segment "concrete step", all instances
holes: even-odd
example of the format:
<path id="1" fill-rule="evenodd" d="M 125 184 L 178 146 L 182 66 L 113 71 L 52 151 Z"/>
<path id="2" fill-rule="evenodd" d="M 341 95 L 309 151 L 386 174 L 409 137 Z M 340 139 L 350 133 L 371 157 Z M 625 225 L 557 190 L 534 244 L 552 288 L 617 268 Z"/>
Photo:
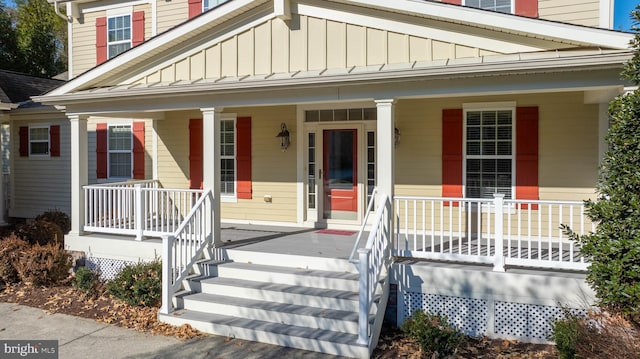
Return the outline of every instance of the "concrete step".
<path id="1" fill-rule="evenodd" d="M 259 252 L 237 249 L 226 249 L 229 260 L 235 262 L 248 263 L 266 265 L 284 266 L 296 268 L 302 268 L 312 270 L 322 270 L 342 272 L 358 273 L 357 267 L 346 259 L 318 257 L 273 253 Z"/>
<path id="2" fill-rule="evenodd" d="M 356 273 L 333 271 L 300 268 L 284 266 L 266 265 L 247 263 L 231 262 L 218 266 L 218 276 L 226 278 L 247 279 L 272 283 L 286 284 L 349 291 L 358 291 L 358 281 L 359 277 Z"/>
<path id="3" fill-rule="evenodd" d="M 159 314 L 161 321 L 176 325 L 188 324 L 197 329 L 207 333 L 295 348 L 355 358 L 369 358 L 369 352 L 366 346 L 357 344 L 357 335 L 342 332 L 284 324 L 210 313 L 185 310 L 180 310 L 168 315 Z"/>
<path id="4" fill-rule="evenodd" d="M 216 294 L 223 294 L 227 296 L 246 298 L 257 298 L 267 301 L 292 304 L 303 305 L 349 311 L 358 311 L 358 292 L 331 289 L 308 287 L 291 284 L 285 284 L 246 280 L 242 279 L 217 277 L 204 279 L 200 283 L 203 293 Z"/>
<path id="5" fill-rule="evenodd" d="M 357 334 L 358 328 L 358 313 L 354 311 L 347 311 L 293 304 L 264 301 L 256 299 L 233 297 L 203 293 L 196 293 L 183 297 L 185 310 L 233 316 L 270 322 L 336 331 Z"/>

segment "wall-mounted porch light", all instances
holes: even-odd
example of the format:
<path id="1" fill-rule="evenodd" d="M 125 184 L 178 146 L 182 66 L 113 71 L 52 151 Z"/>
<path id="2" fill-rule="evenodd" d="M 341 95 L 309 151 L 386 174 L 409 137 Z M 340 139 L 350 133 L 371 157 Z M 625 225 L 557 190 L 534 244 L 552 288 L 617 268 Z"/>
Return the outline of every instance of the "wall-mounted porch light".
<path id="1" fill-rule="evenodd" d="M 283 123 L 285 122 L 281 123 L 281 130 L 279 134 L 276 137 L 280 139 L 280 142 L 281 148 L 283 152 L 289 147 L 290 143 L 290 134 L 285 123 Z"/>
<path id="2" fill-rule="evenodd" d="M 394 129 L 394 145 L 397 147 L 399 143 L 400 139 L 400 131 L 397 127 L 395 128 Z"/>

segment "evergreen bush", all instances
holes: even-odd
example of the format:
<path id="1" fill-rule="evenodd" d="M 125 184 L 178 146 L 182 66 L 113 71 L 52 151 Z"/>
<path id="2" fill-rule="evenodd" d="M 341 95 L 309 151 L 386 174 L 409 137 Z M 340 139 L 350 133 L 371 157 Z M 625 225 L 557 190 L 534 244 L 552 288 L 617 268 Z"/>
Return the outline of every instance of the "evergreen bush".
<path id="1" fill-rule="evenodd" d="M 26 283 L 36 285 L 55 285 L 60 283 L 69 277 L 69 272 L 72 266 L 72 258 L 68 253 L 57 244 L 53 243 L 42 245 L 36 243 L 24 252 L 22 256 L 16 264 L 16 268 L 21 280 Z"/>
<path id="2" fill-rule="evenodd" d="M 107 289 L 110 294 L 130 305 L 138 306 L 155 307 L 160 303 L 162 291 L 162 265 L 161 260 L 156 260 L 145 263 L 141 262 L 136 264 L 126 266 L 113 280 L 107 283 Z"/>
<path id="3" fill-rule="evenodd" d="M 14 235 L 9 236 L 0 240 L 0 282 L 3 282 L 7 284 L 11 284 L 19 282 L 20 278 L 16 266 L 18 261 L 23 255 L 25 251 L 29 249 L 29 244 L 23 240 Z"/>
<path id="4" fill-rule="evenodd" d="M 446 358 L 452 356 L 457 350 L 466 337 L 456 328 L 449 323 L 446 315 L 434 314 L 419 310 L 414 312 L 413 316 L 405 321 L 402 326 L 402 330 L 419 344 L 424 354 L 432 358 Z"/>
<path id="5" fill-rule="evenodd" d="M 41 221 L 39 220 L 45 221 L 52 222 L 59 226 L 63 233 L 64 234 L 68 234 L 71 228 L 71 221 L 68 215 L 64 212 L 57 210 L 52 210 L 43 213 L 39 215 L 35 218 L 35 221 Z"/>

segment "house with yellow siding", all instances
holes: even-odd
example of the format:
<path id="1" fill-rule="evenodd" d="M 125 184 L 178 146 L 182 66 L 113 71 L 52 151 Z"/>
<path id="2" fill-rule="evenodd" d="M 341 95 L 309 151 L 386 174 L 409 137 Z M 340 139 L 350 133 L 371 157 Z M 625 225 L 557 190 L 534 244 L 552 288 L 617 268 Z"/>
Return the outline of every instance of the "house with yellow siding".
<path id="1" fill-rule="evenodd" d="M 113 2 L 72 0 L 61 4 L 69 15 L 70 81 L 34 100 L 62 109 L 70 124 L 72 230 L 65 239 L 66 249 L 83 252 L 88 262 L 108 277 L 124 264 L 161 257 L 163 264 L 163 302 L 158 318 L 172 324 L 186 323 L 207 332 L 351 357 L 368 357 L 376 344 L 385 312 L 400 324 L 417 309 L 443 313 L 467 334 L 545 342 L 549 333 L 549 320 L 562 314 L 561 305 L 584 310 L 595 300 L 584 279 L 588 261 L 558 227 L 564 223 L 583 234 L 595 228 L 584 212 L 583 200 L 594 197 L 599 161 L 606 150 L 607 104 L 627 87 L 618 74 L 631 55 L 631 34 L 611 30 L 613 2 L 558 0 L 423 0 L 306 0 L 154 1 Z"/>

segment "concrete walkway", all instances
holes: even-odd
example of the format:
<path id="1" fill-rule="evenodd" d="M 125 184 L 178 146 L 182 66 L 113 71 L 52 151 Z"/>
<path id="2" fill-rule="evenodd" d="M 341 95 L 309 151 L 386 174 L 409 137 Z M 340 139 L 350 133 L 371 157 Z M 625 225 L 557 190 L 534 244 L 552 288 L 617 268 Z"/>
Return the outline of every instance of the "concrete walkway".
<path id="1" fill-rule="evenodd" d="M 0 303 L 0 344 L 5 340 L 17 339 L 22 340 L 58 340 L 60 359 L 101 358 L 204 358 L 219 359 L 248 358 L 276 358 L 281 359 L 292 358 L 326 359 L 339 357 L 271 345 L 217 336 L 212 336 L 184 341 L 171 337 L 141 333 L 134 330 L 97 322 L 92 320 L 61 314 L 50 315 L 39 309 L 8 303 Z"/>

